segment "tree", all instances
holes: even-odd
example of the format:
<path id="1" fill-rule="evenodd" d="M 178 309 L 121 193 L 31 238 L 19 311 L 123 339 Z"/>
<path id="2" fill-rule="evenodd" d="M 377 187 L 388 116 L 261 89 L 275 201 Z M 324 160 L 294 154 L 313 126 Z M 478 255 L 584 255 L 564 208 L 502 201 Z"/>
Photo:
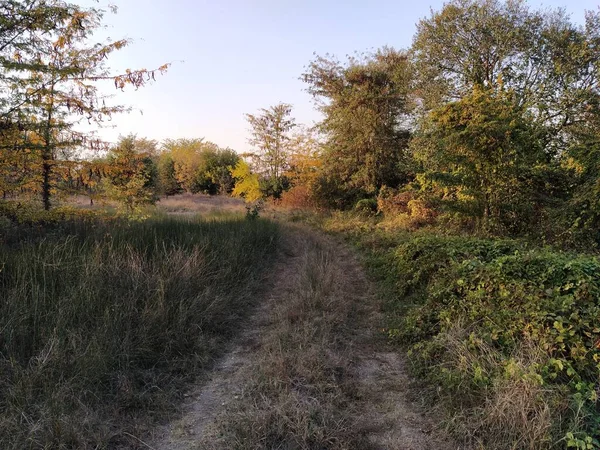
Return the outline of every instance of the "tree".
<path id="1" fill-rule="evenodd" d="M 129 44 L 128 40 L 100 43 L 90 43 L 91 35 L 101 24 L 104 11 L 92 8 L 86 9 L 57 0 L 39 1 L 28 0 L 23 5 L 30 10 L 23 12 L 19 26 L 26 27 L 26 33 L 15 32 L 17 36 L 28 36 L 27 41 L 16 47 L 13 55 L 4 54 L 2 60 L 5 71 L 4 83 L 8 84 L 9 98 L 4 100 L 4 116 L 17 123 L 22 133 L 17 149 L 27 149 L 36 153 L 40 159 L 40 187 L 44 208 L 50 209 L 52 190 L 57 181 L 52 177 L 57 152 L 82 146 L 98 148 L 99 142 L 92 134 L 78 131 L 76 126 L 83 120 L 92 123 L 99 123 L 113 114 L 126 111 L 124 106 L 106 106 L 106 97 L 100 94 L 97 82 L 104 80 L 112 80 L 117 88 L 123 89 L 126 85 L 141 86 L 154 77 L 154 71 L 140 70 L 117 75 L 111 73 L 105 62 L 109 55 Z M 48 16 L 54 19 L 53 26 L 48 25 Z M 166 71 L 166 65 L 156 69 L 160 72 Z M 31 23 L 40 25 L 31 29 Z"/>
<path id="2" fill-rule="evenodd" d="M 285 188 L 284 173 L 288 166 L 290 132 L 296 125 L 295 121 L 291 116 L 291 105 L 281 103 L 266 109 L 261 109 L 258 115 L 246 114 L 246 118 L 251 127 L 251 137 L 248 142 L 257 150 L 255 158 L 257 168 L 262 173 L 268 193 L 278 199 Z"/>
<path id="3" fill-rule="evenodd" d="M 232 176 L 235 180 L 235 186 L 232 192 L 232 195 L 244 198 L 246 202 L 250 203 L 258 201 L 262 199 L 262 193 L 260 189 L 258 174 L 252 172 L 249 164 L 243 160 L 239 160 L 235 167 L 231 171 Z"/>
<path id="4" fill-rule="evenodd" d="M 534 218 L 533 201 L 536 186 L 532 185 L 533 173 L 536 167 L 545 163 L 545 156 L 529 113 L 519 105 L 513 92 L 509 90 L 497 91 L 481 88 L 474 88 L 473 92 L 458 101 L 449 103 L 431 112 L 412 145 L 416 159 L 422 163 L 424 170 L 418 177 L 422 190 L 432 190 L 445 206 L 463 216 L 477 219 L 482 229 L 494 231 L 517 230 L 520 225 L 526 224 Z"/>
<path id="5" fill-rule="evenodd" d="M 4 0 L 0 5 L 0 66 L 4 69 L 0 74 L 0 82 L 2 86 L 0 97 L 0 121 L 10 121 L 21 106 L 22 99 L 21 95 L 14 95 L 13 87 L 14 83 L 11 70 L 21 68 L 23 55 L 32 55 L 49 34 L 64 32 L 64 25 L 79 10 L 77 6 L 58 1 L 36 0 Z"/>
<path id="6" fill-rule="evenodd" d="M 197 192 L 197 176 L 201 163 L 201 159 L 200 152 L 204 144 L 204 139 L 169 139 L 164 141 L 163 146 L 163 154 L 168 153 L 172 158 L 174 165 L 175 178 L 181 187 L 188 192 Z"/>
<path id="7" fill-rule="evenodd" d="M 230 173 L 230 168 L 235 166 L 240 158 L 232 149 L 223 149 L 211 142 L 200 139 L 178 139 L 176 140 L 166 140 L 163 144 L 163 150 L 162 157 L 169 155 L 173 162 L 174 177 L 181 188 L 193 193 L 201 192 L 209 194 L 226 193 L 230 192 L 233 187 L 233 180 Z"/>
<path id="8" fill-rule="evenodd" d="M 323 169 L 322 144 L 320 137 L 315 128 L 299 127 L 293 134 L 290 144 L 289 167 L 285 174 L 291 185 L 290 189 L 282 194 L 282 199 L 287 206 L 302 207 L 307 207 L 316 206 L 321 203 L 319 198 L 316 195 L 316 190 L 317 182 Z"/>
<path id="9" fill-rule="evenodd" d="M 108 197 L 124 204 L 129 212 L 133 212 L 142 205 L 149 204 L 154 204 L 157 199 L 156 193 L 158 174 L 156 166 L 152 158 L 152 152 L 148 151 L 145 140 L 138 140 L 133 134 L 126 137 L 121 137 L 118 143 L 109 153 L 107 160 L 109 171 L 106 177 L 106 189 Z"/>
<path id="10" fill-rule="evenodd" d="M 159 155 L 157 162 L 158 177 L 159 191 L 164 195 L 168 196 L 180 193 L 183 189 L 178 181 L 176 176 L 175 163 L 171 154 L 167 152 L 164 152 Z"/>
<path id="11" fill-rule="evenodd" d="M 219 148 L 212 152 L 205 153 L 205 173 L 209 182 L 206 187 L 207 194 L 227 194 L 232 192 L 235 182 L 230 170 L 236 166 L 240 159 L 238 155 L 234 150 L 227 148 Z"/>
<path id="12" fill-rule="evenodd" d="M 406 150 L 410 133 L 405 119 L 411 109 L 409 97 L 411 70 L 406 54 L 389 48 L 384 48 L 371 55 L 349 58 L 345 65 L 332 58 L 319 57 L 311 63 L 303 79 L 309 86 L 308 91 L 312 94 L 325 117 L 320 127 L 325 135 L 324 154 L 326 172 L 323 177 L 329 180 L 325 184 L 338 186 L 338 193 L 332 193 L 332 197 L 345 198 L 342 203 L 355 201 L 363 196 L 374 195 L 383 185 L 396 186 L 405 182 L 410 178 L 406 168 Z"/>
<path id="13" fill-rule="evenodd" d="M 570 169 L 574 186 L 572 197 L 567 205 L 568 226 L 579 235 L 578 237 L 587 243 L 591 241 L 594 245 L 600 245 L 600 95 L 589 99 L 585 122 L 581 121 L 570 130 L 572 139 L 564 158 L 564 166 Z"/>
<path id="14" fill-rule="evenodd" d="M 293 186 L 310 186 L 316 179 L 322 169 L 322 152 L 323 144 L 315 129 L 311 129 L 304 127 L 299 127 L 293 135 L 290 142 L 289 166 L 288 170 L 285 174 Z"/>
<path id="15" fill-rule="evenodd" d="M 581 119 L 580 105 L 590 90 L 597 90 L 600 74 L 597 67 L 600 56 L 600 12 L 588 12 L 585 27 L 574 25 L 563 10 L 532 11 L 523 0 L 454 0 L 445 4 L 439 12 L 432 12 L 431 16 L 419 22 L 411 51 L 415 66 L 417 91 L 426 112 L 450 101 L 460 100 L 475 89 L 509 89 L 514 93 L 517 103 L 531 112 L 531 117 L 544 133 L 541 137 L 546 151 L 551 158 L 565 149 L 566 129 Z"/>

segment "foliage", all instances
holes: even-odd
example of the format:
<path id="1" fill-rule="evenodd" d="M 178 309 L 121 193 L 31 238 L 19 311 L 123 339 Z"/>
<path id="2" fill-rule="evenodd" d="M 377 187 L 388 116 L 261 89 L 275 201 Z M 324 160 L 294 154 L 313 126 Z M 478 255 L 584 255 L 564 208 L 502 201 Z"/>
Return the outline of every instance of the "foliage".
<path id="1" fill-rule="evenodd" d="M 249 164 L 242 160 L 241 159 L 231 171 L 231 175 L 235 180 L 235 186 L 232 192 L 232 195 L 244 198 L 247 203 L 257 202 L 263 198 L 263 194 L 261 190 L 258 175 L 252 172 Z"/>
<path id="2" fill-rule="evenodd" d="M 576 240 L 597 247 L 600 243 L 600 111 L 599 107 L 600 97 L 599 95 L 589 103 L 586 120 L 572 129 L 573 140 L 567 151 L 564 165 L 571 170 L 571 178 L 576 184 L 573 195 L 566 209 L 570 227 L 576 236 Z"/>
<path id="3" fill-rule="evenodd" d="M 291 187 L 281 194 L 281 200 L 282 204 L 294 207 L 313 207 L 318 206 L 323 202 L 315 192 L 317 181 L 323 169 L 322 144 L 320 137 L 314 129 L 299 127 L 294 134 L 290 143 L 289 167 L 285 174 L 286 179 L 289 180 Z"/>
<path id="4" fill-rule="evenodd" d="M 107 97 L 99 93 L 98 82 L 102 80 L 112 80 L 117 88 L 123 89 L 126 85 L 141 86 L 154 78 L 154 71 L 142 70 L 136 71 L 128 70 L 122 74 L 112 74 L 106 64 L 108 56 L 129 44 L 128 40 L 110 41 L 106 43 L 90 43 L 94 31 L 101 26 L 104 11 L 92 8 L 87 9 L 58 0 L 44 1 L 28 0 L 20 4 L 12 1 L 4 4 L 3 8 L 16 17 L 4 18 L 6 29 L 2 29 L 0 33 L 13 37 L 0 50 L 3 71 L 0 81 L 5 87 L 0 113 L 4 121 L 17 124 L 20 134 L 12 140 L 2 142 L 2 148 L 12 151 L 34 153 L 38 161 L 35 170 L 39 176 L 40 191 L 45 209 L 49 209 L 56 184 L 55 170 L 58 158 L 67 156 L 66 152 L 77 147 L 99 148 L 98 140 L 89 133 L 78 130 L 78 126 L 83 119 L 88 123 L 99 122 L 128 109 L 122 106 L 106 106 Z M 168 68 L 166 64 L 156 71 L 163 72 Z"/>
<path id="5" fill-rule="evenodd" d="M 177 180 L 174 160 L 172 156 L 169 152 L 164 152 L 159 155 L 157 163 L 158 178 L 159 192 L 164 195 L 168 196 L 177 194 L 182 192 L 183 190 L 180 184 Z"/>
<path id="6" fill-rule="evenodd" d="M 172 160 L 172 168 L 168 173 L 169 177 L 163 181 L 167 186 L 171 186 L 171 191 L 174 191 L 176 186 L 188 192 L 195 193 L 200 192 L 208 194 L 230 193 L 233 188 L 233 180 L 230 174 L 230 169 L 236 165 L 239 160 L 238 155 L 232 150 L 228 148 L 220 148 L 216 144 L 200 139 L 180 139 L 174 140 L 168 139 L 163 144 L 163 150 L 160 157 L 166 161 Z M 166 176 L 168 172 L 163 172 Z"/>
<path id="7" fill-rule="evenodd" d="M 216 152 L 206 154 L 206 177 L 208 181 L 204 188 L 204 192 L 211 194 L 230 194 L 234 186 L 234 180 L 231 174 L 231 168 L 235 167 L 240 159 L 237 153 L 233 150 L 229 148 L 219 148 Z"/>
<path id="8" fill-rule="evenodd" d="M 523 0 L 454 0 L 445 4 L 440 11 L 432 11 L 431 16 L 419 22 L 411 51 L 415 62 L 417 87 L 427 109 L 435 108 L 446 102 L 459 100 L 477 87 L 510 89 L 516 94 L 517 102 L 535 110 L 534 119 L 552 129 L 548 139 L 557 138 L 559 130 L 577 120 L 573 113 L 579 106 L 571 100 L 597 85 L 598 74 L 593 68 L 598 55 L 597 41 L 598 31 L 596 25 L 598 13 L 588 12 L 585 28 L 572 23 L 564 11 L 560 9 L 531 10 Z"/>
<path id="9" fill-rule="evenodd" d="M 37 239 L 27 234 L 25 240 L 0 245 L 0 399 L 0 448 L 132 448 L 140 444 L 132 438 L 150 430 L 140 427 L 141 418 L 160 420 L 180 402 L 185 381 L 190 381 L 221 352 L 226 342 L 235 332 L 255 298 L 254 294 L 261 271 L 268 267 L 276 244 L 277 227 L 269 222 L 223 219 L 203 222 L 166 220 L 139 223 L 111 222 L 64 223 L 60 229 L 48 230 Z"/>
<path id="10" fill-rule="evenodd" d="M 409 174 L 406 168 L 405 152 L 409 135 L 406 124 L 402 120 L 410 110 L 409 89 L 411 74 L 406 54 L 389 48 L 385 48 L 365 57 L 350 57 L 345 65 L 332 58 L 319 57 L 311 63 L 303 77 L 325 118 L 319 126 L 325 134 L 323 174 L 320 191 L 328 192 L 329 203 L 340 203 L 350 206 L 362 196 L 376 194 L 379 188 L 384 185 L 395 187 L 409 180 Z"/>
<path id="11" fill-rule="evenodd" d="M 268 196 L 278 199 L 288 186 L 284 176 L 289 164 L 290 140 L 289 132 L 296 126 L 295 120 L 291 117 L 291 105 L 281 103 L 266 109 L 261 109 L 259 115 L 246 114 L 246 118 L 251 127 L 251 136 L 249 143 L 258 150 L 254 155 L 254 166 L 263 179 L 263 192 Z"/>
<path id="12" fill-rule="evenodd" d="M 439 198 L 445 206 L 466 216 L 477 218 L 483 230 L 517 232 L 531 225 L 537 213 L 533 198 L 538 189 L 533 183 L 532 173 L 536 167 L 544 165 L 545 157 L 536 129 L 532 127 L 529 115 L 518 104 L 511 91 L 492 91 L 488 89 L 474 88 L 473 92 L 466 94 L 461 100 L 447 104 L 431 112 L 412 145 L 415 157 L 425 170 L 417 176 L 421 190 Z"/>
<path id="13" fill-rule="evenodd" d="M 263 177 L 259 178 L 259 186 L 263 197 L 267 198 L 271 198 L 275 200 L 280 200 L 283 194 L 289 189 L 291 185 L 290 180 L 284 175 L 277 178 L 265 178 Z"/>
<path id="14" fill-rule="evenodd" d="M 355 211 L 366 214 L 373 214 L 377 212 L 377 200 L 372 198 L 368 198 L 366 199 L 362 199 L 357 202 L 354 207 Z"/>
<path id="15" fill-rule="evenodd" d="M 455 203 L 461 221 L 467 215 L 484 218 L 479 228 L 505 233 L 536 233 L 541 227 L 548 238 L 562 240 L 570 245 L 579 240 L 594 244 L 593 194 L 594 122 L 598 104 L 600 73 L 600 12 L 586 11 L 584 25 L 574 24 L 563 9 L 534 10 L 521 0 L 453 0 L 418 23 L 411 54 L 415 69 L 415 93 L 419 97 L 425 119 L 421 124 L 420 131 L 431 136 L 429 143 L 417 142 L 419 152 L 431 144 L 430 152 L 425 151 L 424 163 L 433 155 L 434 165 L 445 159 L 449 166 L 441 173 L 426 166 L 418 177 L 421 185 L 430 190 L 432 175 L 437 179 L 437 196 Z M 514 143 L 514 155 L 503 153 L 511 161 L 491 160 L 486 164 L 501 180 L 494 186 L 482 179 L 483 167 L 473 167 L 473 161 L 457 161 L 457 149 L 469 139 L 468 148 L 499 156 L 491 146 L 506 127 L 512 128 L 510 139 L 515 139 L 514 132 L 520 129 L 520 143 Z M 458 120 L 451 121 L 450 127 L 440 126 L 444 115 L 459 107 L 463 110 L 462 129 Z M 482 92 L 500 101 L 495 106 L 482 103 L 473 111 L 473 100 Z M 508 99 L 516 115 L 497 116 Z M 439 186 L 460 185 L 465 194 L 463 199 L 457 189 L 450 192 Z M 478 173 L 469 189 L 465 179 L 472 172 Z M 471 188 L 480 181 L 486 183 L 475 194 Z M 440 143 L 449 139 L 454 141 L 447 151 Z M 486 218 L 486 207 L 494 218 L 491 224 Z M 453 168 L 453 163 L 466 171 L 462 174 Z M 433 121 L 438 131 L 431 134 Z M 473 139 L 479 132 L 480 140 Z"/>
<path id="16" fill-rule="evenodd" d="M 443 237 L 427 234 L 397 238 L 384 234 L 374 238 L 364 235 L 359 238 L 369 249 L 373 266 L 393 292 L 388 307 L 391 320 L 388 331 L 390 338 L 409 346 L 411 357 L 420 375 L 439 388 L 438 392 L 453 411 L 467 416 L 461 421 L 465 435 L 493 448 L 547 448 L 564 440 L 590 442 L 593 448 L 600 447 L 593 437 L 598 435 L 600 422 L 597 409 L 597 397 L 600 368 L 600 330 L 596 319 L 600 313 L 597 299 L 600 294 L 600 261 L 595 257 L 580 256 L 543 249 L 528 249 L 522 242 L 510 240 L 492 240 L 458 237 Z M 512 423 L 511 417 L 525 415 Z"/>
<path id="17" fill-rule="evenodd" d="M 32 234 L 32 228 L 37 227 L 41 229 L 44 227 L 59 226 L 63 223 L 68 222 L 73 222 L 95 220 L 99 218 L 99 214 L 95 211 L 91 210 L 78 209 L 68 206 L 62 206 L 54 208 L 50 211 L 44 210 L 38 205 L 26 202 L 10 201 L 0 201 L 0 217 L 7 220 L 16 227 L 15 231 L 20 230 L 21 232 L 16 234 Z M 109 217 L 104 217 L 107 221 Z"/>
<path id="18" fill-rule="evenodd" d="M 264 207 L 264 200 L 261 199 L 252 203 L 246 203 L 245 207 L 246 211 L 246 215 L 245 216 L 247 220 L 255 220 L 259 218 L 260 214 L 260 213 Z"/>
<path id="19" fill-rule="evenodd" d="M 107 176 L 105 189 L 109 198 L 121 202 L 126 208 L 129 213 L 138 212 L 141 205 L 154 204 L 157 199 L 156 192 L 156 187 L 158 175 L 156 166 L 153 160 L 152 155 L 144 145 L 145 141 L 140 141 L 133 135 L 121 138 L 118 144 L 112 149 L 107 158 L 110 171 Z"/>

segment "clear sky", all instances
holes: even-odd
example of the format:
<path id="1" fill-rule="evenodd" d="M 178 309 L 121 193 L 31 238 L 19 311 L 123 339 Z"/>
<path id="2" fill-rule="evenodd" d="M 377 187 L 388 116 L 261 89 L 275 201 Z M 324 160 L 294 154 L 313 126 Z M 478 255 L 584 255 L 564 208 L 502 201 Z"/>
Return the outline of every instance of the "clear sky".
<path id="1" fill-rule="evenodd" d="M 114 39 L 126 37 L 134 40 L 131 46 L 112 55 L 109 62 L 115 70 L 157 67 L 166 62 L 174 63 L 168 73 L 157 78 L 156 82 L 137 91 L 119 92 L 115 99 L 116 103 L 131 105 L 135 111 L 113 118 L 114 129 L 101 131 L 107 140 L 115 140 L 119 134 L 135 133 L 139 136 L 157 139 L 188 137 L 204 137 L 222 146 L 230 146 L 239 152 L 246 151 L 248 131 L 244 115 L 280 102 L 291 103 L 294 108 L 293 113 L 299 123 L 311 124 L 319 117 L 299 77 L 315 53 L 322 54 L 330 53 L 341 58 L 356 51 L 369 51 L 385 45 L 404 49 L 410 46 L 417 21 L 442 7 L 444 0 L 139 0 L 111 0 L 119 7 L 116 15 L 107 13 L 105 17 L 106 30 L 102 32 Z M 583 22 L 584 10 L 597 9 L 600 0 L 529 0 L 531 7 L 565 7 L 575 22 Z M 98 6 L 93 0 L 80 0 L 79 4 Z"/>

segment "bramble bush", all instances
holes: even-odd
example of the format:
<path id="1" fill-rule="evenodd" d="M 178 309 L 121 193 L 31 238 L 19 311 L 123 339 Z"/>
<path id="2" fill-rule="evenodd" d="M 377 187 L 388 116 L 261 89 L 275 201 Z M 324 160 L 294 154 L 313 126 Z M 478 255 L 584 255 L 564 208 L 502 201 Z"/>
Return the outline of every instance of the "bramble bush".
<path id="1" fill-rule="evenodd" d="M 563 447 L 584 448 L 600 448 L 600 415 L 597 402 L 600 388 L 600 261 L 596 257 L 559 252 L 548 249 L 530 249 L 521 241 L 421 235 L 401 242 L 385 256 L 388 280 L 393 280 L 396 295 L 390 305 L 395 320 L 389 331 L 390 338 L 408 345 L 417 370 L 440 388 L 441 395 L 449 401 L 453 409 L 472 417 L 462 422 L 474 439 L 496 449 L 509 444 L 509 448 L 544 448 L 561 443 Z"/>

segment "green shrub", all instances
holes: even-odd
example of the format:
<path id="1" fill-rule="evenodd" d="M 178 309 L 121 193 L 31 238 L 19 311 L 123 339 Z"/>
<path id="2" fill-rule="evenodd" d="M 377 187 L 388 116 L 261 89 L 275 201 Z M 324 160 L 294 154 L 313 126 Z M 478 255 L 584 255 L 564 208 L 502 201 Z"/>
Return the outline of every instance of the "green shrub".
<path id="1" fill-rule="evenodd" d="M 59 224 L 69 220 L 95 220 L 102 214 L 97 211 L 93 210 L 80 209 L 68 206 L 57 207 L 47 211 L 41 208 L 41 206 L 33 203 L 10 201 L 0 201 L 0 216 L 13 222 L 19 225 L 46 225 Z"/>
<path id="2" fill-rule="evenodd" d="M 355 210 L 361 213 L 368 214 L 373 214 L 377 212 L 377 200 L 372 198 L 365 198 L 367 199 L 362 199 L 357 202 L 354 207 Z"/>
<path id="3" fill-rule="evenodd" d="M 591 448 L 600 448 L 600 444 L 592 438 L 600 434 L 600 415 L 597 408 L 597 399 L 600 388 L 600 263 L 596 257 L 581 256 L 544 249 L 527 249 L 518 241 L 451 237 L 421 236 L 399 244 L 388 256 L 388 267 L 395 278 L 396 296 L 391 309 L 396 318 L 389 332 L 391 337 L 408 345 L 417 369 L 439 388 L 456 409 L 471 415 L 469 427 L 476 436 L 496 448 L 525 448 L 533 442 L 537 448 L 545 448 L 562 441 L 573 447 L 589 443 Z M 525 416 L 520 422 L 507 422 L 507 418 L 520 414 Z"/>

